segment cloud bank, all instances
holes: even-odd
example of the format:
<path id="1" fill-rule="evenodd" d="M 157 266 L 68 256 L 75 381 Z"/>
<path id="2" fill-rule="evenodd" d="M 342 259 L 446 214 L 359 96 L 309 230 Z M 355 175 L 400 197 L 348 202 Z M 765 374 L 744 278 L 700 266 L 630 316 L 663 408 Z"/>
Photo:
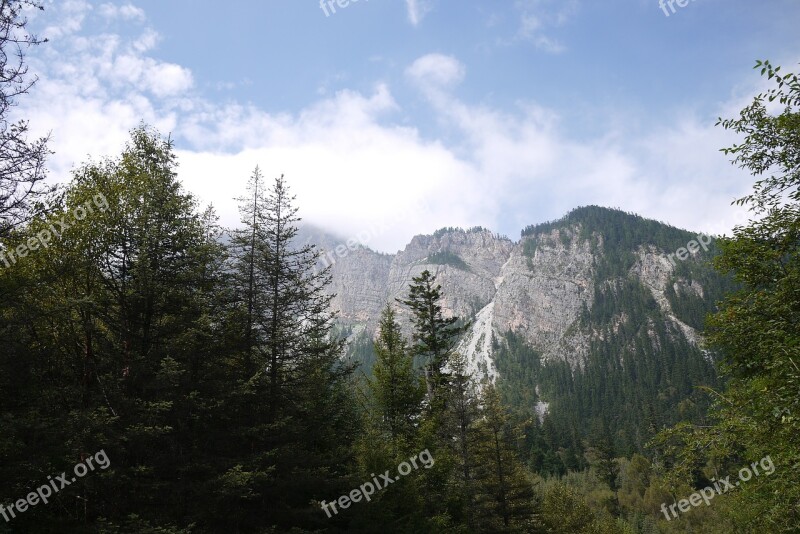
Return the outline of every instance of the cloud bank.
<path id="1" fill-rule="evenodd" d="M 409 103 L 398 102 L 389 85 L 377 79 L 369 91 L 345 90 L 325 96 L 295 112 L 270 113 L 246 103 L 212 101 L 197 88 L 191 70 L 155 56 L 159 35 L 146 25 L 146 13 L 130 4 L 118 6 L 71 0 L 51 7 L 46 32 L 58 46 L 43 46 L 31 59 L 31 68 L 41 76 L 38 84 L 18 110 L 40 132 L 52 131 L 54 155 L 49 163 L 53 180 L 66 181 L 71 168 L 92 156 L 96 158 L 118 154 L 131 129 L 143 121 L 176 139 L 180 180 L 205 203 L 212 202 L 228 227 L 239 223 L 234 197 L 241 196 L 253 168 L 259 164 L 267 177 L 286 174 L 305 219 L 345 236 L 354 236 L 383 219 L 412 209 L 424 198 L 427 209 L 390 226 L 373 239 L 375 248 L 394 252 L 418 233 L 429 233 L 440 227 L 481 225 L 515 238 L 525 225 L 559 217 L 578 205 L 595 204 L 617 207 L 697 231 L 722 233 L 745 219 L 729 203 L 748 190 L 752 179 L 731 166 L 717 150 L 733 141 L 708 118 L 688 113 L 669 124 L 654 125 L 646 135 L 631 133 L 615 123 L 600 138 L 575 140 L 557 113 L 530 101 L 519 101 L 513 113 L 461 100 L 458 88 L 469 80 L 469 68 L 454 56 L 432 53 L 418 58 L 405 68 L 405 82 L 415 90 L 447 138 L 425 136 L 407 120 Z M 409 19 L 417 25 L 427 9 L 423 4 L 408 0 Z M 109 31 L 111 19 L 131 30 L 125 35 Z M 711 114 L 729 112 L 737 102 L 722 102 Z"/>

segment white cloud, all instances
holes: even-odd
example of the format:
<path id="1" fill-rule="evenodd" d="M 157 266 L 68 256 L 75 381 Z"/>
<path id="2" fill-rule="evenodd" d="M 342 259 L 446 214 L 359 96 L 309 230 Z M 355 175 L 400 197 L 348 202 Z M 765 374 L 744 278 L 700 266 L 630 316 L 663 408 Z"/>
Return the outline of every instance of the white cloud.
<path id="1" fill-rule="evenodd" d="M 731 137 L 708 121 L 689 115 L 671 125 L 658 127 L 641 138 L 611 130 L 601 138 L 576 143 L 563 132 L 557 115 L 532 103 L 521 103 L 516 113 L 508 114 L 487 107 L 465 104 L 452 94 L 453 85 L 463 79 L 464 67 L 452 57 L 429 55 L 417 60 L 407 71 L 428 98 L 436 116 L 461 132 L 464 146 L 450 148 L 470 163 L 473 176 L 490 177 L 492 184 L 483 191 L 506 213 L 514 213 L 519 227 L 546 219 L 554 218 L 579 205 L 596 204 L 623 209 L 692 229 L 722 233 L 743 220 L 742 211 L 730 208 L 730 202 L 748 190 L 751 178 L 731 167 L 718 148 L 733 143 Z M 723 102 L 719 108 L 731 109 L 731 105 Z M 492 215 L 503 220 L 499 211 Z"/>
<path id="2" fill-rule="evenodd" d="M 465 68 L 460 62 L 451 56 L 439 54 L 428 54 L 418 59 L 406 70 L 406 74 L 416 83 L 421 87 L 428 90 L 435 89 L 444 89 L 460 83 L 463 81 L 465 74 Z"/>
<path id="3" fill-rule="evenodd" d="M 58 5 L 61 15 L 58 24 L 47 26 L 42 33 L 44 38 L 52 40 L 57 40 L 61 38 L 76 33 L 82 29 L 85 18 L 92 8 L 91 4 L 84 0 L 65 0 Z"/>
<path id="4" fill-rule="evenodd" d="M 550 35 L 552 29 L 560 27 L 570 20 L 578 10 L 579 4 L 577 0 L 560 1 L 554 4 L 552 0 L 516 0 L 515 7 L 520 14 L 520 26 L 514 39 L 510 41 L 505 41 L 504 45 L 517 41 L 531 42 L 536 48 L 549 53 L 557 54 L 566 50 L 566 46 Z"/>
<path id="5" fill-rule="evenodd" d="M 522 17 L 521 26 L 519 32 L 519 37 L 523 39 L 534 43 L 536 47 L 550 53 L 558 53 L 562 52 L 566 49 L 562 44 L 551 38 L 541 33 L 543 25 L 539 17 L 533 14 L 525 13 Z"/>
<path id="6" fill-rule="evenodd" d="M 149 90 L 159 97 L 173 96 L 183 93 L 191 88 L 193 84 L 192 73 L 187 69 L 175 64 L 159 62 L 152 60 L 148 60 L 145 67 L 142 77 L 142 81 Z"/>
<path id="7" fill-rule="evenodd" d="M 424 17 L 432 8 L 431 0 L 405 0 L 406 4 L 409 21 L 412 25 L 417 26 L 421 22 Z"/>
<path id="8" fill-rule="evenodd" d="M 160 39 L 160 35 L 151 28 L 147 28 L 133 43 L 132 46 L 137 52 L 142 53 L 147 52 L 155 48 Z"/>
<path id="9" fill-rule="evenodd" d="M 304 217 L 347 237 L 368 230 L 385 218 L 394 219 L 425 198 L 429 207 L 377 233 L 371 245 L 390 252 L 404 245 L 415 233 L 427 233 L 439 227 L 482 225 L 515 237 L 523 226 L 560 216 L 578 205 L 595 204 L 617 207 L 699 231 L 725 231 L 736 223 L 729 201 L 748 190 L 751 179 L 730 166 L 717 149 L 731 143 L 712 122 L 689 115 L 637 137 L 617 125 L 600 138 L 579 142 L 571 139 L 557 114 L 532 102 L 521 102 L 513 113 L 462 101 L 454 93 L 467 76 L 467 68 L 454 56 L 427 54 L 408 65 L 406 75 L 427 101 L 431 116 L 451 134 L 447 141 L 425 137 L 415 128 L 406 125 L 403 103 L 396 100 L 389 86 L 380 83 L 367 93 L 348 90 L 325 96 L 294 113 L 268 113 L 254 106 L 235 103 L 218 104 L 196 94 L 189 69 L 151 57 L 152 46 L 136 43 L 158 41 L 156 33 L 149 29 L 139 36 L 65 34 L 62 46 L 50 48 L 32 67 L 42 78 L 19 110 L 39 132 L 52 131 L 55 154 L 49 163 L 54 179 L 65 180 L 71 167 L 89 156 L 117 155 L 127 139 L 129 129 L 143 121 L 178 139 L 179 177 L 202 201 L 214 203 L 227 226 L 239 223 L 235 197 L 241 196 L 252 169 L 258 164 L 269 178 L 285 172 Z M 74 17 L 74 10 L 63 10 L 62 17 Z"/>
<path id="10" fill-rule="evenodd" d="M 98 11 L 104 18 L 111 20 L 118 19 L 138 21 L 140 22 L 145 20 L 146 16 L 144 10 L 129 3 L 120 6 L 110 3 L 105 3 L 100 5 Z"/>

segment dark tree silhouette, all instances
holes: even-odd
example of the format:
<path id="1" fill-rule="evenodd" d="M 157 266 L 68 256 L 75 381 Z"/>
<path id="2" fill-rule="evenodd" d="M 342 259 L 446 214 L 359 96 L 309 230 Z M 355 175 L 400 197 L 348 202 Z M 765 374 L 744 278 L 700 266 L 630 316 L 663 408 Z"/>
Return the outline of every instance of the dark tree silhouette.
<path id="1" fill-rule="evenodd" d="M 27 94 L 38 78 L 29 75 L 25 55 L 30 47 L 46 42 L 27 32 L 27 18 L 24 11 L 31 9 L 43 10 L 44 6 L 37 0 L 0 0 L 0 238 L 5 237 L 14 229 L 29 220 L 44 209 L 44 195 L 51 190 L 42 184 L 46 176 L 45 161 L 49 151 L 47 147 L 49 135 L 29 142 L 29 127 L 26 119 L 10 123 L 9 114 L 21 95 Z"/>

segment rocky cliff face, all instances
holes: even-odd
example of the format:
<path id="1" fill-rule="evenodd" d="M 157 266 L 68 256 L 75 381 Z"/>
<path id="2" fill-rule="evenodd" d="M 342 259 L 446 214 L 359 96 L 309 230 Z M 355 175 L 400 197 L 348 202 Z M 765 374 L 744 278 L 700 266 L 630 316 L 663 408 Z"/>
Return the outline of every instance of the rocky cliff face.
<path id="1" fill-rule="evenodd" d="M 603 234 L 581 223 L 566 224 L 535 232 L 515 242 L 482 229 L 464 230 L 442 230 L 433 235 L 414 237 L 405 249 L 394 255 L 381 254 L 362 247 L 335 246 L 330 243 L 322 247 L 328 258 L 321 264 L 332 263 L 334 306 L 345 325 L 353 327 L 353 332 L 374 336 L 381 308 L 390 302 L 398 311 L 398 318 L 408 335 L 410 328 L 407 311 L 394 300 L 405 296 L 413 277 L 428 269 L 436 276 L 443 289 L 445 314 L 472 320 L 472 328 L 459 345 L 459 350 L 466 354 L 476 377 L 494 379 L 499 375 L 493 357 L 493 341 L 499 341 L 504 333 L 511 331 L 519 335 L 546 360 L 566 360 L 572 367 L 583 366 L 591 341 L 602 334 L 579 321 L 595 304 L 596 288 L 614 281 L 599 279 L 598 268 L 607 252 Z M 679 333 L 692 344 L 698 344 L 699 336 L 696 330 L 679 319 L 666 296 L 667 287 L 703 296 L 703 286 L 676 276 L 676 265 L 667 260 L 666 253 L 675 251 L 644 245 L 627 251 L 634 260 L 623 276 L 634 278 L 651 292 L 669 329 Z"/>
<path id="2" fill-rule="evenodd" d="M 576 228 L 526 237 L 516 245 L 502 274 L 503 281 L 498 292 L 495 309 L 495 326 L 500 332 L 512 331 L 521 335 L 534 348 L 543 354 L 544 358 L 560 358 L 578 364 L 585 351 L 585 340 L 566 339 L 569 328 L 574 324 L 583 308 L 592 306 L 595 255 L 591 251 L 589 242 L 575 239 Z"/>

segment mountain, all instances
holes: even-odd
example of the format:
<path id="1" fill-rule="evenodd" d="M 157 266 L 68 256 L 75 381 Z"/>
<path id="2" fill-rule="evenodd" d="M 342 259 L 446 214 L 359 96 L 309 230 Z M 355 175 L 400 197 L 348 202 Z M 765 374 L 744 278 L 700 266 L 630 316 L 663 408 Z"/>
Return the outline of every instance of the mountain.
<path id="1" fill-rule="evenodd" d="M 405 295 L 412 278 L 428 268 L 443 287 L 445 313 L 470 320 L 471 326 L 458 348 L 467 354 L 475 377 L 499 382 L 507 401 L 542 430 L 549 427 L 551 448 L 578 451 L 589 434 L 608 433 L 617 452 L 625 454 L 641 449 L 648 438 L 659 428 L 685 418 L 701 418 L 706 404 L 696 387 L 717 385 L 712 355 L 702 348 L 702 324 L 705 316 L 732 283 L 714 272 L 707 262 L 717 252 L 713 239 L 617 210 L 590 206 L 574 210 L 561 219 L 524 228 L 518 242 L 479 227 L 466 230 L 451 228 L 416 237 L 398 254 L 382 254 L 358 245 L 329 239 L 319 246 L 325 255 L 319 266 L 332 265 L 334 301 L 343 332 L 350 337 L 350 355 L 362 361 L 367 373 L 374 358 L 371 346 L 381 308 Z M 398 318 L 407 334 L 411 332 L 407 312 L 398 304 Z M 536 429 L 529 429 L 528 436 L 535 448 Z"/>

